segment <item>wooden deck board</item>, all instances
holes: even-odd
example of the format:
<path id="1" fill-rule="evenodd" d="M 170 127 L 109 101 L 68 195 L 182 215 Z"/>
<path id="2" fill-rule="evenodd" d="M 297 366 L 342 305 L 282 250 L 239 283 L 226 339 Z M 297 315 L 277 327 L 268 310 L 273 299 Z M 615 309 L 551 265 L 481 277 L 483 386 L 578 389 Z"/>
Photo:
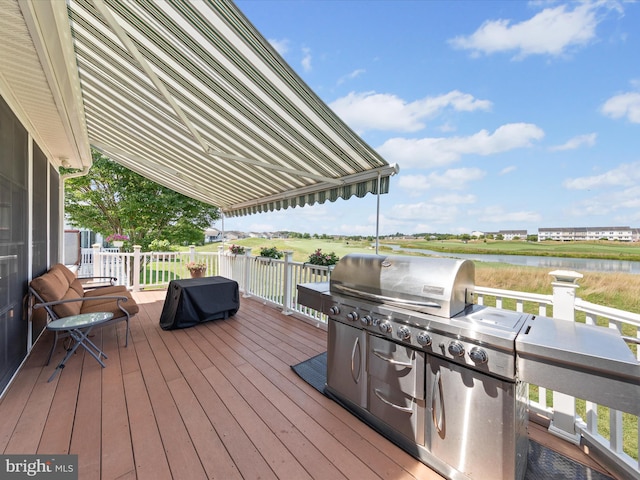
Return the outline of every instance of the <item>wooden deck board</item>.
<path id="1" fill-rule="evenodd" d="M 109 366 L 102 371 L 102 429 L 101 434 L 102 448 L 102 477 L 120 479 L 135 473 L 135 466 L 131 442 L 129 418 L 121 413 L 126 411 L 126 395 L 122 373 L 122 369 L 119 344 L 124 345 L 124 330 L 123 325 L 118 329 L 104 329 L 103 340 L 103 346 L 108 356 Z"/>
<path id="2" fill-rule="evenodd" d="M 290 366 L 326 350 L 326 331 L 252 299 L 243 299 L 240 311 L 230 319 L 210 322 L 183 330 L 163 331 L 158 326 L 166 291 L 135 292 L 141 311 L 132 321 L 128 348 L 124 347 L 125 323 L 105 327 L 93 337 L 109 357 L 103 370 L 91 356 L 79 350 L 51 383 L 46 382 L 65 351 L 60 343 L 50 365 L 44 367 L 52 336 L 45 332 L 0 403 L 0 453 L 78 454 L 80 478 L 85 479 L 257 479 L 305 479 L 438 480 L 442 478 L 300 379 Z M 560 443 L 561 453 L 601 469 L 579 449 L 550 438 L 541 426 L 530 426 L 531 437 L 542 443 Z"/>

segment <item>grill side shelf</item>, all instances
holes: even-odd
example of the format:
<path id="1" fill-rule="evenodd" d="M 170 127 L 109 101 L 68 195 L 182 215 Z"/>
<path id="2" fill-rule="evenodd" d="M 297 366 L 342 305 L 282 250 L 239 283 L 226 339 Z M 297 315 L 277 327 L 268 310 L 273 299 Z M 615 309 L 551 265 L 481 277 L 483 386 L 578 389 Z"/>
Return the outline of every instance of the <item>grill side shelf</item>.
<path id="1" fill-rule="evenodd" d="M 516 337 L 516 359 L 518 375 L 521 380 L 635 415 L 640 415 L 640 364 L 635 358 L 622 337 L 617 331 L 600 327 L 545 317 L 537 317 Z"/>

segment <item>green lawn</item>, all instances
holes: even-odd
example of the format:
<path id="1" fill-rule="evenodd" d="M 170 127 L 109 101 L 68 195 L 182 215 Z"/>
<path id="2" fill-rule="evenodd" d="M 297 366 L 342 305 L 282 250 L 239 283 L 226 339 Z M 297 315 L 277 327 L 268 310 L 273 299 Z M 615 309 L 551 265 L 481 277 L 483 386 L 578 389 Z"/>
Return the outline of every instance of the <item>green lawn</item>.
<path id="1" fill-rule="evenodd" d="M 460 240 L 433 241 L 419 240 L 384 241 L 386 243 L 401 245 L 404 248 L 424 249 L 444 252 L 463 253 L 496 254 L 528 255 L 533 256 L 548 256 L 582 258 L 595 258 L 640 261 L 640 245 L 636 243 L 630 243 L 603 241 L 592 242 L 588 241 L 564 242 L 557 242 L 551 241 L 539 242 L 487 240 L 473 240 L 466 243 Z"/>
<path id="2" fill-rule="evenodd" d="M 278 239 L 270 240 L 258 238 L 246 238 L 232 243 L 252 248 L 252 255 L 258 256 L 262 247 L 275 247 L 279 250 L 284 251 L 293 251 L 293 261 L 304 262 L 308 260 L 309 255 L 320 248 L 324 254 L 334 252 L 339 258 L 349 253 L 375 253 L 374 249 L 370 247 L 369 242 L 339 241 L 316 239 L 302 239 L 298 238 L 292 239 Z M 216 251 L 220 243 L 215 243 L 196 248 L 199 251 Z M 225 248 L 229 247 L 231 243 L 225 241 Z"/>
<path id="3" fill-rule="evenodd" d="M 480 240 L 465 242 L 458 240 L 437 241 L 415 240 L 385 240 L 380 242 L 379 254 L 388 254 L 392 252 L 390 245 L 398 245 L 408 249 L 423 249 L 441 252 L 458 253 L 500 254 L 586 258 L 593 258 L 640 261 L 640 245 L 636 243 L 629 243 L 602 241 L 596 242 L 532 242 L 516 241 Z M 369 241 L 355 241 L 299 238 L 270 240 L 257 238 L 245 238 L 234 243 L 252 248 L 253 255 L 258 255 L 261 247 L 275 247 L 281 250 L 290 250 L 294 252 L 293 258 L 297 261 L 305 261 L 310 253 L 319 248 L 326 253 L 334 252 L 340 257 L 352 252 L 367 253 L 374 253 L 374 249 Z M 216 251 L 219 243 L 198 247 L 198 250 Z"/>

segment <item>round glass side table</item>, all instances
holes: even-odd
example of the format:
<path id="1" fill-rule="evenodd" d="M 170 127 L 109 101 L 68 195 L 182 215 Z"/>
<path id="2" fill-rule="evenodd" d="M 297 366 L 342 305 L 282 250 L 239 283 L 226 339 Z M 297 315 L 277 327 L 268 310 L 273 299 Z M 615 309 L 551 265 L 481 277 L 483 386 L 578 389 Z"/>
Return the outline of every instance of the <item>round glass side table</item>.
<path id="1" fill-rule="evenodd" d="M 47 325 L 47 329 L 53 331 L 66 331 L 74 341 L 73 345 L 67 352 L 64 358 L 58 365 L 47 382 L 51 382 L 58 372 L 63 369 L 67 361 L 74 353 L 81 346 L 98 361 L 104 369 L 105 365 L 102 361 L 100 357 L 108 358 L 106 354 L 91 341 L 88 337 L 92 329 L 96 326 L 107 322 L 113 318 L 113 313 L 109 312 L 96 312 L 75 315 L 52 321 Z"/>

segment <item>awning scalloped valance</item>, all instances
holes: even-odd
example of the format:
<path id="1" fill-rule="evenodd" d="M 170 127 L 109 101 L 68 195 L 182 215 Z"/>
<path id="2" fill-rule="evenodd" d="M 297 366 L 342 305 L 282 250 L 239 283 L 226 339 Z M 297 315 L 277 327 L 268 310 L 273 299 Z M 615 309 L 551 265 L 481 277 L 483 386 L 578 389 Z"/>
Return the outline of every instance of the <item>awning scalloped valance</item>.
<path id="1" fill-rule="evenodd" d="M 277 211 L 288 208 L 302 207 L 306 205 L 321 204 L 328 200 L 333 202 L 340 198 L 347 200 L 354 195 L 359 198 L 364 197 L 367 193 L 378 194 L 378 178 L 351 184 L 310 193 L 273 200 L 249 206 L 241 207 L 224 212 L 227 217 L 241 216 L 274 211 Z M 380 178 L 380 194 L 388 193 L 390 180 L 389 176 Z"/>

